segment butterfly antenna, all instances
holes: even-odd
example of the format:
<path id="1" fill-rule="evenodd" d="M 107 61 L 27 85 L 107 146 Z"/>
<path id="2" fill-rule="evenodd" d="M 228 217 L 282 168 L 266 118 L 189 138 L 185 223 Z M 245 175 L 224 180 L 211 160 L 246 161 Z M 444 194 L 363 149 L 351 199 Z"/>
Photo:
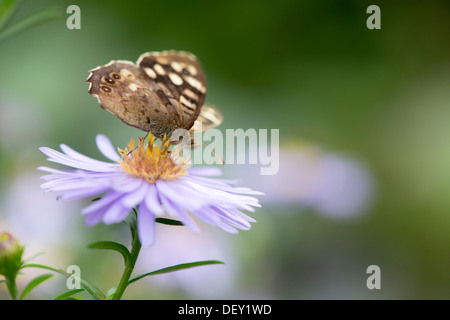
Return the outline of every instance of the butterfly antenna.
<path id="1" fill-rule="evenodd" d="M 222 157 L 216 154 L 216 152 L 209 147 L 204 141 L 200 140 L 205 147 L 209 150 L 210 150 L 213 155 L 218 159 L 219 159 L 221 167 L 222 166 L 224 165 L 224 161 Z"/>

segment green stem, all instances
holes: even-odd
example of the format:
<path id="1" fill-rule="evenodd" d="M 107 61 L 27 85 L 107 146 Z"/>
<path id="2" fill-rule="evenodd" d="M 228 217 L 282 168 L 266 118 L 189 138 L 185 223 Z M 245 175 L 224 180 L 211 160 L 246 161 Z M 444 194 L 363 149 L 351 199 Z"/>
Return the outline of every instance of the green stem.
<path id="1" fill-rule="evenodd" d="M 130 252 L 131 257 L 126 264 L 125 269 L 117 289 L 112 298 L 112 300 L 120 300 L 123 294 L 129 283 L 129 280 L 133 270 L 141 248 L 141 245 L 137 233 L 136 224 L 132 224 L 130 225 L 132 236 L 132 243 L 131 254 Z"/>
<path id="2" fill-rule="evenodd" d="M 6 283 L 7 287 L 12 299 L 15 300 L 17 300 L 17 295 L 18 291 L 17 286 L 15 280 L 15 275 L 12 279 L 8 277 L 6 279 Z"/>

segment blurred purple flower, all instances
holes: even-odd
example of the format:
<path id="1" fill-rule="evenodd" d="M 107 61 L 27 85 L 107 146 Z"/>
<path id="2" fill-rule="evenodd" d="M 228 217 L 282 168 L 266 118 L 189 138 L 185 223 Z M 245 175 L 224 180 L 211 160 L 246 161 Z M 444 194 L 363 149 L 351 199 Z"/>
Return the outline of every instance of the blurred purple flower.
<path id="1" fill-rule="evenodd" d="M 279 171 L 276 175 L 260 175 L 260 166 L 250 165 L 233 166 L 229 168 L 229 174 L 237 175 L 250 183 L 249 187 L 256 187 L 266 195 L 261 201 L 263 205 L 274 206 L 278 208 L 289 207 L 309 208 L 322 215 L 332 218 L 351 218 L 366 213 L 373 202 L 376 190 L 376 182 L 370 170 L 362 161 L 350 156 L 329 151 L 316 145 L 303 143 L 301 147 L 290 148 L 280 150 Z"/>
<path id="2" fill-rule="evenodd" d="M 262 193 L 245 188 L 232 187 L 233 181 L 210 178 L 221 175 L 221 170 L 213 167 L 190 167 L 190 161 L 180 157 L 177 151 L 168 152 L 170 141 L 165 141 L 159 146 L 155 144 L 153 136 L 146 145 L 141 138 L 136 148 L 133 139 L 125 150 L 119 150 L 118 154 L 107 137 L 103 135 L 97 135 L 96 140 L 97 146 L 101 153 L 113 163 L 96 160 L 81 154 L 64 144 L 60 146 L 64 154 L 44 146 L 39 149 L 48 156 L 48 160 L 71 167 L 78 170 L 63 171 L 47 167 L 41 167 L 37 169 L 51 173 L 42 177 L 47 182 L 41 185 L 42 188 L 59 193 L 58 199 L 71 200 L 105 194 L 102 198 L 81 210 L 86 216 L 85 224 L 92 225 L 102 222 L 106 224 L 118 223 L 124 220 L 133 208 L 138 207 L 137 222 L 139 238 L 144 247 L 153 243 L 154 236 L 155 216 L 160 216 L 166 213 L 179 220 L 193 231 L 198 232 L 198 226 L 187 212 L 190 212 L 206 223 L 217 226 L 230 233 L 237 233 L 236 228 L 246 230 L 251 228 L 250 222 L 256 222 L 240 210 L 254 211 L 253 207 L 260 207 L 257 199 L 247 195 L 257 195 Z"/>

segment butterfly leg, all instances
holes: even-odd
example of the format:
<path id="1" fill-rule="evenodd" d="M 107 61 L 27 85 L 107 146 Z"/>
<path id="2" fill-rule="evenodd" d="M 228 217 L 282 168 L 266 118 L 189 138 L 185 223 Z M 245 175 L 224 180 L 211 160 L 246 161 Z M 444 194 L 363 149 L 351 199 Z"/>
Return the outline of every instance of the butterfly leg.
<path id="1" fill-rule="evenodd" d="M 148 137 L 149 133 L 148 131 L 147 134 L 143 137 L 139 137 L 139 140 L 146 141 L 144 140 Z M 129 151 L 127 155 L 129 155 L 133 152 L 139 147 L 137 146 L 136 146 L 131 150 Z"/>
<path id="2" fill-rule="evenodd" d="M 220 156 L 212 149 L 202 140 L 200 140 L 203 145 L 219 160 L 219 163 L 222 167 L 225 164 L 224 159 Z M 197 147 L 201 145 L 199 143 L 195 143 L 194 139 L 192 139 L 191 147 L 192 149 Z"/>
<path id="3" fill-rule="evenodd" d="M 147 137 L 148 137 L 149 133 L 148 131 L 144 137 L 140 137 L 138 138 L 142 139 L 144 142 Z"/>

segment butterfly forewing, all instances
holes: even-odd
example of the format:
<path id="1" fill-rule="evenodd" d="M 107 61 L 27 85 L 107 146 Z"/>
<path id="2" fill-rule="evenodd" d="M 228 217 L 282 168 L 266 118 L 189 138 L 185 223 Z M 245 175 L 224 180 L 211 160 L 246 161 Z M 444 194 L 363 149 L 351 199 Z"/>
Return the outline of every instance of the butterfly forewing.
<path id="1" fill-rule="evenodd" d="M 176 129 L 180 128 L 190 130 L 197 118 L 208 127 L 212 125 L 208 119 L 208 115 L 202 116 L 200 112 L 204 103 L 206 92 L 205 76 L 201 67 L 195 56 L 187 52 L 173 51 L 165 51 L 161 52 L 151 52 L 141 55 L 136 64 L 128 61 L 113 61 L 103 66 L 93 69 L 87 80 L 90 84 L 89 93 L 97 98 L 102 108 L 106 109 L 127 124 L 153 134 L 160 139 L 165 135 L 170 135 Z M 209 107 L 205 110 L 208 114 Z M 209 115 L 213 115 L 210 110 Z"/>
<path id="2" fill-rule="evenodd" d="M 195 56 L 187 52 L 167 51 L 161 52 L 151 52 L 141 55 L 137 63 L 140 68 L 155 82 L 166 96 L 178 113 L 180 127 L 187 129 L 191 128 L 198 116 L 205 99 L 206 89 L 205 76 L 201 67 Z"/>

